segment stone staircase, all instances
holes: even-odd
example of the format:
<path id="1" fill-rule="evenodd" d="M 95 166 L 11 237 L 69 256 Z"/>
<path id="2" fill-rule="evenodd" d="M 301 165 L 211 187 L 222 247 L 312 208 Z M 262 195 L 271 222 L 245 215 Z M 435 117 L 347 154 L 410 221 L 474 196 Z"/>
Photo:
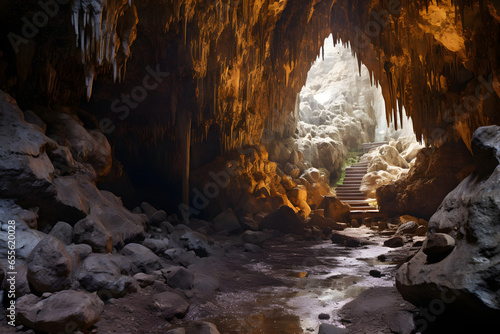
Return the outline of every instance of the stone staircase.
<path id="1" fill-rule="evenodd" d="M 368 163 L 358 163 L 354 165 L 346 168 L 345 177 L 342 185 L 339 185 L 336 189 L 336 195 L 338 199 L 350 205 L 351 206 L 350 219 L 369 218 L 369 217 L 378 218 L 384 218 L 388 215 L 379 212 L 379 211 L 375 206 L 371 206 L 365 194 L 360 191 L 361 182 L 368 169 Z M 373 148 L 386 144 L 386 142 L 382 142 L 378 143 L 370 143 L 362 144 L 362 148 L 366 152 Z"/>

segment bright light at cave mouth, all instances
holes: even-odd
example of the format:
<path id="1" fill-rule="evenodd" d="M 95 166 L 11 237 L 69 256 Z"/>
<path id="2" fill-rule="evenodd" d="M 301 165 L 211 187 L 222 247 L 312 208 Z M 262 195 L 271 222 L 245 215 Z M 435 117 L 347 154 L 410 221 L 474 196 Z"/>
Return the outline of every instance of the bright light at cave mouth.
<path id="1" fill-rule="evenodd" d="M 344 47 L 341 42 L 333 46 L 333 38 L 331 34 L 324 42 L 324 58 L 318 57 L 308 73 L 307 81 L 300 94 L 300 106 L 297 129 L 298 137 L 304 139 L 303 148 L 310 147 L 315 138 L 323 140 L 329 138 L 348 146 L 357 146 L 364 142 L 378 142 L 401 137 L 415 137 L 411 120 L 407 118 L 404 111 L 402 124 L 398 124 L 398 131 L 394 130 L 394 124 L 387 125 L 385 111 L 385 103 L 380 86 L 371 85 L 369 72 L 365 65 L 362 65 L 360 77 L 357 59 L 353 56 L 349 46 Z"/>

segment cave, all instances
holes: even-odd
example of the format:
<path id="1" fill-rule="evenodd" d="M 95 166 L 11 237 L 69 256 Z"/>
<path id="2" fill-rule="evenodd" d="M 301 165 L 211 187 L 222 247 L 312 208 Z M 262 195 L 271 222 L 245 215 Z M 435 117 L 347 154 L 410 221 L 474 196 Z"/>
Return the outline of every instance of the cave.
<path id="1" fill-rule="evenodd" d="M 401 333 L 491 333 L 498 325 L 500 303 L 500 3 L 492 0 L 300 0 L 1 0 L 0 5 L 0 333 L 213 333 Z"/>

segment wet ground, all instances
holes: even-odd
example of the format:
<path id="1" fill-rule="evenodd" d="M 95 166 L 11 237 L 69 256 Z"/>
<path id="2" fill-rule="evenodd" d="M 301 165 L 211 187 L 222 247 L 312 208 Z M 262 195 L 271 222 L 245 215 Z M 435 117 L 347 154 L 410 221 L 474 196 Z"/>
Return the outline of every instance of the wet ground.
<path id="1" fill-rule="evenodd" d="M 316 242 L 310 241 L 282 241 L 264 246 L 265 252 L 258 254 L 245 254 L 248 263 L 237 263 L 244 259 L 237 254 L 227 254 L 228 266 L 235 268 L 233 276 L 222 280 L 222 291 L 213 302 L 201 306 L 195 311 L 189 313 L 187 319 L 197 319 L 202 318 L 216 324 L 221 333 L 285 333 L 290 334 L 312 332 L 316 334 L 321 321 L 342 326 L 337 314 L 341 307 L 356 297 L 364 290 L 370 287 L 386 287 L 394 285 L 394 277 L 397 265 L 403 261 L 407 254 L 407 248 L 394 251 L 381 245 L 385 239 L 375 234 L 367 228 L 345 230 L 349 234 L 368 238 L 375 244 L 356 248 L 350 248 L 334 245 L 329 241 Z M 369 273 L 371 269 L 381 271 L 381 277 L 372 277 Z M 384 263 L 378 259 L 378 255 L 387 254 L 387 259 Z M 320 314 L 327 314 L 331 318 L 322 320 L 318 318 Z"/>

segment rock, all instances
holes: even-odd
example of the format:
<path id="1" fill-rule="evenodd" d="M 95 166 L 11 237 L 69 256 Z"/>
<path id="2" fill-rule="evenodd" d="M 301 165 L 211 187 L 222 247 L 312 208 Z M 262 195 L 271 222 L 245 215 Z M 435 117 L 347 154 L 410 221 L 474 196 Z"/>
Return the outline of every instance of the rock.
<path id="1" fill-rule="evenodd" d="M 155 307 L 161 314 L 166 320 L 170 320 L 176 317 L 183 318 L 188 311 L 190 306 L 188 302 L 183 298 L 176 294 L 171 292 L 162 292 L 153 296 L 153 302 Z"/>
<path id="2" fill-rule="evenodd" d="M 285 173 L 294 179 L 298 178 L 300 175 L 300 169 L 295 165 L 290 163 L 286 163 L 284 171 Z"/>
<path id="3" fill-rule="evenodd" d="M 296 187 L 296 184 L 291 177 L 287 175 L 283 175 L 281 182 L 281 184 L 285 189 L 285 190 L 289 191 Z"/>
<path id="4" fill-rule="evenodd" d="M 414 234 L 416 236 L 425 236 L 427 234 L 427 230 L 428 230 L 426 226 L 422 225 L 419 225 L 417 229 Z"/>
<path id="5" fill-rule="evenodd" d="M 24 296 L 19 299 L 16 304 L 18 315 L 18 320 L 20 324 L 38 331 L 49 332 L 62 332 L 66 333 L 69 330 L 73 331 L 77 329 L 84 330 L 89 328 L 99 320 L 105 304 L 94 294 L 81 291 L 76 291 L 64 290 L 66 291 L 57 292 L 46 298 L 29 295 Z"/>
<path id="6" fill-rule="evenodd" d="M 218 279 L 214 277 L 199 273 L 194 273 L 193 288 L 197 290 L 202 293 L 205 298 L 214 298 L 215 294 L 220 288 L 220 283 Z"/>
<path id="7" fill-rule="evenodd" d="M 73 236 L 73 227 L 69 224 L 65 222 L 59 221 L 52 229 L 49 234 L 55 237 L 60 240 L 63 244 L 68 245 L 72 244 Z"/>
<path id="8" fill-rule="evenodd" d="M 171 330 L 170 330 L 165 333 L 167 334 L 186 334 L 186 330 L 183 328 L 176 328 Z"/>
<path id="9" fill-rule="evenodd" d="M 28 270 L 26 262 L 23 260 L 17 260 L 15 268 L 17 274 L 15 276 L 15 297 L 17 298 L 31 293 L 30 285 L 27 278 L 27 272 Z M 3 290 L 10 290 L 11 286 L 11 282 L 4 280 L 3 283 L 3 287 L 1 284 L 0 287 Z M 0 260 L 5 269 L 9 268 L 8 266 L 8 262 L 1 258 Z M 4 301 L 8 300 L 6 294 L 3 294 Z M 10 271 L 6 270 L 6 274 Z"/>
<path id="10" fill-rule="evenodd" d="M 77 270 L 75 277 L 80 283 L 82 287 L 91 292 L 97 291 L 100 297 L 105 299 L 121 297 L 130 292 L 135 292 L 137 289 L 132 278 L 124 275 L 129 275 L 132 269 L 129 261 L 123 256 L 116 254 L 94 254 L 88 256 L 82 263 Z"/>
<path id="11" fill-rule="evenodd" d="M 169 244 L 169 240 L 165 238 L 161 240 L 159 239 L 146 238 L 142 243 L 142 245 L 146 247 L 152 251 L 156 254 L 164 254 L 164 253 L 167 249 Z"/>
<path id="12" fill-rule="evenodd" d="M 415 332 L 415 325 L 413 319 L 414 314 L 417 312 L 417 308 L 406 302 L 402 298 L 394 287 L 381 287 L 379 288 L 371 288 L 362 292 L 357 298 L 343 306 L 339 313 L 343 323 L 346 323 L 346 326 L 350 333 L 393 333 L 410 334 Z"/>
<path id="13" fill-rule="evenodd" d="M 436 262 L 434 261 L 429 261 L 431 258 L 438 259 L 442 259 L 452 252 L 455 246 L 455 239 L 449 235 L 444 233 L 431 233 L 426 239 L 422 247 L 422 250 L 428 257 L 428 262 Z"/>
<path id="14" fill-rule="evenodd" d="M 63 244 L 56 238 L 52 236 L 48 236 L 39 242 L 30 255 L 27 263 L 28 267 L 27 278 L 34 290 L 40 293 L 47 292 L 54 292 L 66 289 L 71 286 L 71 281 L 70 277 L 72 268 L 72 260 L 70 255 L 66 250 Z"/>
<path id="15" fill-rule="evenodd" d="M 185 252 L 185 250 L 181 248 L 172 248 L 165 251 L 164 254 L 167 259 L 174 260 L 178 258 L 179 256 Z"/>
<path id="16" fill-rule="evenodd" d="M 353 237 L 352 237 L 337 233 L 333 233 L 331 239 L 332 243 L 335 244 L 342 245 L 346 247 L 358 247 L 362 244 L 361 241 Z"/>
<path id="17" fill-rule="evenodd" d="M 146 202 L 142 202 L 141 204 L 141 208 L 143 212 L 147 215 L 148 219 L 155 213 L 159 210 L 156 209 L 150 204 Z"/>
<path id="18" fill-rule="evenodd" d="M 0 157 L 0 192 L 3 198 L 18 198 L 31 205 L 41 206 L 41 202 L 46 204 L 46 198 L 54 198 L 55 190 L 52 186 L 54 168 L 46 152 L 58 145 L 49 138 L 45 136 L 42 129 L 25 121 L 24 117 L 15 100 L 4 92 L 0 90 Z"/>
<path id="19" fill-rule="evenodd" d="M 164 221 L 166 221 L 168 216 L 167 216 L 166 212 L 162 210 L 159 210 L 155 212 L 148 217 L 149 218 L 148 223 L 153 226 L 160 226 L 160 224 Z"/>
<path id="20" fill-rule="evenodd" d="M 144 240 L 147 217 L 141 214 L 134 214 L 125 208 L 120 198 L 107 191 L 97 189 L 94 183 L 87 178 L 76 175 L 57 177 L 53 182 L 57 192 L 57 202 L 66 207 L 77 211 L 82 217 L 78 219 L 72 216 L 67 221 L 71 223 L 71 219 L 75 222 L 86 217 L 91 216 L 92 219 L 100 221 L 105 228 L 111 233 L 114 247 L 121 248 L 126 243 L 140 241 Z"/>
<path id="21" fill-rule="evenodd" d="M 350 226 L 351 227 L 355 228 L 359 228 L 360 226 L 360 225 L 357 219 L 351 219 Z"/>
<path id="22" fill-rule="evenodd" d="M 401 247 L 404 245 L 404 240 L 402 237 L 396 236 L 384 241 L 384 246 L 392 248 L 396 248 Z"/>
<path id="23" fill-rule="evenodd" d="M 162 271 L 168 285 L 175 289 L 177 288 L 183 290 L 188 290 L 193 287 L 194 279 L 194 274 L 189 270 L 183 267 L 177 266 L 172 267 Z"/>
<path id="24" fill-rule="evenodd" d="M 243 247 L 246 252 L 253 253 L 262 253 L 263 251 L 261 247 L 257 245 L 249 243 L 245 243 L 243 246 Z"/>
<path id="25" fill-rule="evenodd" d="M 267 229 L 276 230 L 284 233 L 301 234 L 304 232 L 305 225 L 291 208 L 287 206 L 283 206 L 278 209 L 268 214 L 261 222 L 260 227 L 263 229 Z"/>
<path id="26" fill-rule="evenodd" d="M 112 235 L 96 217 L 89 216 L 75 223 L 73 234 L 75 243 L 89 244 L 94 252 L 103 253 L 109 253 L 112 251 L 113 243 Z"/>
<path id="27" fill-rule="evenodd" d="M 132 273 L 145 272 L 143 273 L 149 274 L 161 267 L 160 258 L 156 255 L 149 249 L 140 244 L 130 243 L 123 248 L 121 252 L 132 264 Z"/>
<path id="28" fill-rule="evenodd" d="M 345 328 L 340 328 L 330 324 L 325 323 L 321 323 L 323 324 L 320 324 L 318 334 L 348 334 L 349 332 L 350 331 Z"/>
<path id="29" fill-rule="evenodd" d="M 332 220 L 341 222 L 348 221 L 348 215 L 351 209 L 349 205 L 342 202 L 335 196 L 325 196 L 319 207 L 320 209 L 324 209 L 324 217 Z"/>
<path id="30" fill-rule="evenodd" d="M 295 206 L 299 206 L 299 203 L 307 201 L 307 191 L 305 187 L 303 186 L 298 186 L 287 192 L 287 195 L 289 199 Z"/>
<path id="31" fill-rule="evenodd" d="M 46 237 L 46 234 L 39 231 L 30 229 L 20 221 L 15 220 L 16 222 L 16 260 L 26 260 L 39 242 Z M 9 246 L 8 242 L 9 238 L 8 228 L 8 224 L 2 225 L 2 230 L 0 230 L 0 258 L 7 259 L 8 256 Z M 6 215 L 2 215 L 2 217 L 10 217 L 12 216 Z"/>
<path id="32" fill-rule="evenodd" d="M 150 275 L 143 273 L 138 273 L 134 275 L 133 278 L 138 282 L 139 286 L 143 288 L 152 285 L 154 282 L 156 277 L 154 275 Z"/>
<path id="33" fill-rule="evenodd" d="M 247 230 L 242 234 L 242 238 L 244 242 L 253 244 L 260 245 L 272 237 L 268 234 L 264 232 L 260 231 L 253 231 Z"/>
<path id="34" fill-rule="evenodd" d="M 498 293 L 498 277 L 500 277 L 500 245 L 498 241 L 500 230 L 498 223 L 500 214 L 500 168 L 498 164 L 500 160 L 500 126 L 479 127 L 473 135 L 472 148 L 475 166 L 481 166 L 479 172 L 474 173 L 462 181 L 453 191 L 449 193 L 429 221 L 427 238 L 419 252 L 399 268 L 396 277 L 397 287 L 405 299 L 419 306 L 428 307 L 437 300 L 442 302 L 446 310 L 463 317 L 459 327 L 468 325 L 489 331 L 487 325 L 491 325 L 492 319 L 497 319 L 500 315 L 500 297 Z M 431 257 L 441 254 L 437 261 Z M 496 165 L 489 176 L 486 174 Z"/>
<path id="35" fill-rule="evenodd" d="M 47 128 L 47 126 L 43 120 L 31 110 L 27 110 L 23 111 L 24 115 L 24 118 L 26 122 L 33 124 L 39 127 L 40 128 L 40 132 L 45 133 Z"/>
<path id="36" fill-rule="evenodd" d="M 86 257 L 88 257 L 92 252 L 92 247 L 86 244 L 72 244 L 67 246 L 66 245 L 66 249 L 70 255 L 72 260 L 72 266 L 73 268 L 77 268 L 83 261 Z"/>
<path id="37" fill-rule="evenodd" d="M 310 225 L 316 226 L 322 229 L 327 228 L 340 231 L 345 229 L 346 227 L 347 229 L 347 224 L 341 223 L 336 222 L 330 219 L 324 217 L 317 213 L 314 213 L 310 215 L 311 218 L 309 222 Z"/>
<path id="38" fill-rule="evenodd" d="M 372 269 L 374 270 L 370 270 L 369 272 L 369 275 L 373 277 L 380 278 L 382 275 L 380 271 L 378 270 Z"/>
<path id="39" fill-rule="evenodd" d="M 209 240 L 205 236 L 200 233 L 193 231 L 189 231 L 181 235 L 180 240 L 184 242 L 186 249 L 194 251 L 197 256 L 201 257 L 205 257 L 212 253 L 212 249 L 210 245 Z"/>
<path id="40" fill-rule="evenodd" d="M 446 143 L 438 148 L 424 148 L 418 152 L 415 163 L 406 176 L 392 183 L 379 187 L 376 191 L 376 196 L 380 211 L 386 213 L 390 216 L 408 214 L 428 219 L 434 214 L 445 197 L 452 190 L 473 171 L 473 162 L 471 154 L 463 142 Z"/>
<path id="41" fill-rule="evenodd" d="M 414 221 L 408 221 L 408 222 L 401 224 L 398 228 L 396 232 L 396 235 L 413 234 L 417 231 L 418 227 L 418 224 Z"/>
<path id="42" fill-rule="evenodd" d="M 330 319 L 330 315 L 326 313 L 323 313 L 319 314 L 318 318 L 322 320 L 326 320 Z"/>
<path id="43" fill-rule="evenodd" d="M 240 230 L 241 226 L 237 218 L 232 209 L 227 209 L 214 218 L 214 226 L 216 230 L 217 231 L 221 231 L 236 232 Z"/>

